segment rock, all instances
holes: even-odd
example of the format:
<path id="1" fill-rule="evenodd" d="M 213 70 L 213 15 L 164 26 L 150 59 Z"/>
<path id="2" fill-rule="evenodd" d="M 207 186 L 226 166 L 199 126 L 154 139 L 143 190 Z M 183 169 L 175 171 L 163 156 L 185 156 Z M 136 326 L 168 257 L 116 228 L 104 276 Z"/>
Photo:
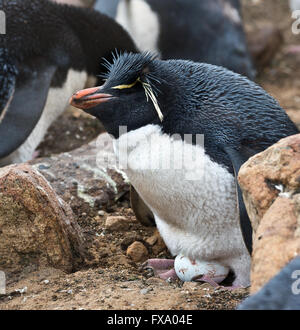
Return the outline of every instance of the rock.
<path id="1" fill-rule="evenodd" d="M 252 157 L 241 167 L 238 178 L 243 192 L 244 201 L 251 221 L 254 233 L 251 278 L 251 293 L 255 293 L 284 267 L 287 263 L 300 254 L 300 224 L 299 220 L 300 216 L 300 133 L 283 139 L 278 142 L 264 151 Z"/>
<path id="2" fill-rule="evenodd" d="M 202 283 L 196 282 L 184 282 L 182 286 L 182 289 L 190 291 L 194 291 L 198 289 L 200 287 Z"/>
<path id="3" fill-rule="evenodd" d="M 50 157 L 35 159 L 29 163 L 42 174 L 44 175 L 59 196 L 63 198 L 66 202 L 70 204 L 75 214 L 78 215 L 85 213 L 92 216 L 96 216 L 100 210 L 109 210 L 116 202 L 120 198 L 129 192 L 129 183 L 126 178 L 125 174 L 114 169 L 115 156 L 113 150 L 112 141 L 108 134 L 101 134 L 96 140 L 73 151 L 64 153 Z"/>
<path id="4" fill-rule="evenodd" d="M 147 287 L 149 288 L 145 288 L 141 290 L 140 289 L 140 294 L 144 295 L 149 293 L 150 292 L 154 290 L 150 287 L 151 288 Z"/>
<path id="5" fill-rule="evenodd" d="M 247 32 L 248 47 L 254 61 L 256 68 L 259 70 L 263 69 L 266 66 L 270 64 L 276 54 L 283 43 L 283 37 L 281 32 L 276 26 L 272 25 L 267 25 L 262 27 L 258 30 L 252 30 Z"/>
<path id="6" fill-rule="evenodd" d="M 151 246 L 152 250 L 152 252 L 156 255 L 157 255 L 168 248 L 166 246 L 165 244 L 158 231 L 159 230 L 155 230 L 155 234 L 145 240 Z"/>
<path id="7" fill-rule="evenodd" d="M 145 261 L 148 257 L 148 252 L 147 248 L 141 243 L 142 242 L 136 241 L 129 246 L 126 253 L 128 257 L 129 257 L 136 263 Z"/>
<path id="8" fill-rule="evenodd" d="M 159 286 L 165 286 L 169 284 L 165 281 L 165 280 L 158 277 L 151 277 L 147 279 L 146 282 L 148 285 Z"/>
<path id="9" fill-rule="evenodd" d="M 29 165 L 12 165 L 0 169 L 0 269 L 9 272 L 21 271 L 26 267 L 34 267 L 51 266 L 62 270 L 66 272 L 71 272 L 79 263 L 83 262 L 85 254 L 84 239 L 79 226 L 74 219 L 73 213 L 69 206 L 60 198 L 56 194 L 43 176 Z"/>
<path id="10" fill-rule="evenodd" d="M 130 223 L 126 217 L 122 216 L 108 216 L 106 220 L 105 225 L 106 229 L 107 229 L 111 231 L 125 231 L 129 229 L 130 225 Z"/>
<path id="11" fill-rule="evenodd" d="M 297 257 L 285 267 L 273 278 L 256 294 L 246 299 L 238 308 L 240 310 L 300 310 L 300 292 L 299 279 L 300 265 L 300 257 Z"/>

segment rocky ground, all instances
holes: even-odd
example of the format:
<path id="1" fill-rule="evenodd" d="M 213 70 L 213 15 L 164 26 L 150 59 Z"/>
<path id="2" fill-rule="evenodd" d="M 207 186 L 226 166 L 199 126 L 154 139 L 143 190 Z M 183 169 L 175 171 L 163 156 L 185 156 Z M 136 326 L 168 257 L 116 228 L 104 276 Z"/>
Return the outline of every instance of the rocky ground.
<path id="1" fill-rule="evenodd" d="M 74 109 L 69 109 L 50 129 L 46 138 L 39 148 L 41 160 L 35 160 L 34 165 L 49 181 L 58 195 L 72 208 L 76 219 L 83 230 L 90 256 L 84 263 L 74 264 L 71 274 L 49 267 L 34 268 L 24 267 L 21 273 L 17 271 L 11 273 L 7 280 L 7 294 L 0 297 L 0 309 L 184 309 L 234 309 L 249 294 L 249 290 L 225 291 L 220 289 L 215 290 L 207 284 L 174 282 L 169 283 L 154 277 L 150 272 L 141 270 L 141 263 L 150 257 L 170 257 L 163 243 L 157 234 L 155 228 L 144 227 L 137 222 L 129 206 L 128 185 L 119 183 L 116 177 L 116 191 L 107 191 L 107 195 L 99 197 L 101 174 L 93 172 L 90 167 L 86 168 L 87 174 L 85 179 L 77 172 L 82 155 L 80 151 L 69 157 L 68 153 L 58 157 L 52 155 L 73 150 L 93 140 L 103 129 L 98 122 Z M 276 98 L 296 123 L 300 126 L 300 54 L 294 54 L 292 46 L 299 44 L 299 36 L 294 36 L 291 32 L 291 16 L 286 1 L 280 0 L 243 0 L 244 14 L 247 32 L 257 28 L 263 28 L 271 24 L 280 30 L 284 38 L 283 43 L 270 65 L 258 74 L 257 80 L 266 90 Z M 81 189 L 82 186 L 94 187 L 87 191 Z M 59 165 L 59 159 L 63 160 L 64 167 Z M 63 180 L 68 175 L 70 180 Z"/>

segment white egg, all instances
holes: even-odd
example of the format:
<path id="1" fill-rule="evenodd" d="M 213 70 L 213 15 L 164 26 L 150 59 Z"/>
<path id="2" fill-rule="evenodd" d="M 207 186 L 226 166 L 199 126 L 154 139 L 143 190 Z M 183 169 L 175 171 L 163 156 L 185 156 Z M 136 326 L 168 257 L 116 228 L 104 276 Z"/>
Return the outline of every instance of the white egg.
<path id="1" fill-rule="evenodd" d="M 222 282 L 227 276 L 229 272 L 229 268 L 225 267 L 219 263 L 194 260 L 190 260 L 190 259 L 181 254 L 175 258 L 174 268 L 177 275 L 183 282 L 193 281 L 202 276 L 206 275 L 215 282 L 218 283 Z"/>

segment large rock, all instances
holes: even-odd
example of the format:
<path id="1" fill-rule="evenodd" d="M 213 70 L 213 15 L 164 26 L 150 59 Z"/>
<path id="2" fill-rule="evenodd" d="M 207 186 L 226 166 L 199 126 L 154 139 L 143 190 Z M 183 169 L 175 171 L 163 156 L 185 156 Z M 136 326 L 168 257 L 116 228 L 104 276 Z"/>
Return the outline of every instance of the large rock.
<path id="1" fill-rule="evenodd" d="M 59 155 L 45 158 L 35 159 L 29 163 L 42 174 L 44 175 L 59 196 L 63 198 L 71 207 L 77 216 L 83 213 L 94 217 L 100 209 L 108 210 L 115 205 L 117 200 L 129 192 L 130 187 L 128 182 L 124 173 L 117 171 L 114 165 L 115 158 L 113 150 L 112 141 L 108 134 L 101 134 L 97 139 L 86 145 L 71 152 L 63 153 Z"/>
<path id="2" fill-rule="evenodd" d="M 239 174 L 239 182 L 242 189 L 245 203 L 254 231 L 252 264 L 251 277 L 251 293 L 256 292 L 273 277 L 290 261 L 300 254 L 300 134 L 283 139 L 263 152 L 251 157 L 241 168 Z"/>
<path id="3" fill-rule="evenodd" d="M 67 272 L 71 272 L 79 263 L 83 262 L 85 255 L 84 239 L 80 229 L 77 223 L 74 219 L 72 210 L 54 191 L 42 175 L 30 166 L 22 165 L 13 165 L 0 169 L 0 270 L 8 272 L 17 272 L 23 270 L 27 267 L 35 267 L 50 266 L 61 269 Z"/>

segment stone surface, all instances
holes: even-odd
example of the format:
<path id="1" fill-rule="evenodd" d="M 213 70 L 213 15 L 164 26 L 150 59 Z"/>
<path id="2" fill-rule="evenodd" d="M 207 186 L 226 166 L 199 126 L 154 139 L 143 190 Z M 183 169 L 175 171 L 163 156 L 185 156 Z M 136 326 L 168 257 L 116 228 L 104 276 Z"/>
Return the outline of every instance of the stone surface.
<path id="1" fill-rule="evenodd" d="M 256 292 L 283 268 L 287 263 L 300 254 L 300 134 L 283 139 L 263 152 L 251 157 L 241 168 L 239 174 L 239 182 L 242 189 L 245 203 L 254 231 L 252 263 L 251 278 L 251 293 Z"/>
<path id="2" fill-rule="evenodd" d="M 138 241 L 136 241 L 129 246 L 126 253 L 128 257 L 129 257 L 135 262 L 141 262 L 145 261 L 148 257 L 148 251 L 144 244 Z"/>
<path id="3" fill-rule="evenodd" d="M 29 163 L 42 174 L 43 174 L 60 197 L 61 196 L 71 206 L 76 215 L 84 213 L 88 215 L 94 212 L 96 216 L 100 210 L 108 210 L 115 205 L 116 201 L 129 192 L 130 187 L 125 174 L 114 169 L 114 156 L 112 142 L 108 134 L 101 134 L 96 140 L 73 151 L 64 153 L 50 157 L 35 159 Z M 109 159 L 113 160 L 110 162 L 106 161 Z"/>
<path id="4" fill-rule="evenodd" d="M 122 216 L 108 216 L 105 222 L 105 228 L 111 231 L 125 231 L 129 229 L 130 223 L 126 217 Z"/>
<path id="5" fill-rule="evenodd" d="M 146 244 L 147 243 L 151 246 L 153 254 L 158 254 L 167 249 L 166 245 L 165 244 L 158 231 L 157 229 L 154 234 L 146 240 Z"/>
<path id="6" fill-rule="evenodd" d="M 84 239 L 80 229 L 77 223 L 74 219 L 72 210 L 54 191 L 42 175 L 30 166 L 22 165 L 13 165 L 0 169 L 0 269 L 9 272 L 14 272 L 23 270 L 27 267 L 35 267 L 50 266 L 61 269 L 66 272 L 71 272 L 79 263 L 83 262 L 85 255 Z"/>

